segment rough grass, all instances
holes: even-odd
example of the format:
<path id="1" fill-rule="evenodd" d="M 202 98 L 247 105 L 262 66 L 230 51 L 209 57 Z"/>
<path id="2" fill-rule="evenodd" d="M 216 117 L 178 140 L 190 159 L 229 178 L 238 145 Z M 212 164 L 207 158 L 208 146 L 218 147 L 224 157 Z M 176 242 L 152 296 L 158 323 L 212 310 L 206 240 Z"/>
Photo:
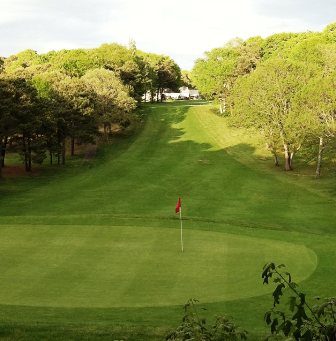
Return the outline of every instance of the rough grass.
<path id="1" fill-rule="evenodd" d="M 238 323 L 249 330 L 252 339 L 266 335 L 262 314 L 271 306 L 271 299 L 261 284 L 260 271 L 264 261 L 273 260 L 286 263 L 294 276 L 310 295 L 334 295 L 335 269 L 335 184 L 329 178 L 318 183 L 309 177 L 274 171 L 259 139 L 227 127 L 225 120 L 213 114 L 210 107 L 191 102 L 192 106 L 179 103 L 148 105 L 143 129 L 132 138 L 120 138 L 98 152 L 95 162 L 77 160 L 67 170 L 42 172 L 40 176 L 17 179 L 7 178 L 0 183 L 0 300 L 1 334 L 4 339 L 105 339 L 149 340 L 162 339 L 168 329 L 176 325 L 182 315 L 181 305 L 191 296 L 200 299 L 207 309 L 206 316 L 225 313 L 234 317 Z M 182 197 L 185 233 L 186 252 L 182 255 L 179 250 L 179 222 L 173 211 L 178 195 Z"/>

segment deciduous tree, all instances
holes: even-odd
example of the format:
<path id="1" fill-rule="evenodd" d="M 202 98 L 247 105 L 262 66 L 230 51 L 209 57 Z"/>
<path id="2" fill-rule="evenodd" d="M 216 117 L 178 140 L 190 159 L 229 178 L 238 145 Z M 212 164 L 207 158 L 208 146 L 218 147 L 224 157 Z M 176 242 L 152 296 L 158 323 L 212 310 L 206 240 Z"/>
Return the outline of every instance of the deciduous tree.
<path id="1" fill-rule="evenodd" d="M 291 170 L 294 155 L 300 148 L 303 141 L 301 132 L 294 129 L 293 118 L 291 115 L 293 98 L 303 85 L 307 83 L 312 76 L 312 72 L 306 65 L 278 58 L 273 58 L 259 65 L 255 71 L 249 75 L 238 80 L 233 92 L 231 99 L 233 105 L 232 116 L 232 120 L 237 124 L 256 128 L 262 132 L 266 138 L 266 142 L 272 146 L 272 154 L 276 153 L 276 146 L 280 144 L 282 145 L 285 161 L 285 170 Z"/>

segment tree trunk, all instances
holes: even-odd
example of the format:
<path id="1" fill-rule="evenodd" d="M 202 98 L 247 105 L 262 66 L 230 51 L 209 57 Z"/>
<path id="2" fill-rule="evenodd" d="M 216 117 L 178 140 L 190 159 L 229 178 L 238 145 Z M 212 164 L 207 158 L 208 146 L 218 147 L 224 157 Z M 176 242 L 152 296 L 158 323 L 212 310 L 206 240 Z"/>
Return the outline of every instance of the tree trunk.
<path id="1" fill-rule="evenodd" d="M 296 153 L 292 152 L 290 154 L 290 160 L 289 158 L 290 163 L 290 167 L 292 171 L 293 170 L 293 166 L 294 154 Z"/>
<path id="2" fill-rule="evenodd" d="M 159 102 L 159 87 L 157 90 L 157 95 L 156 93 L 157 98 L 157 102 Z"/>
<path id="3" fill-rule="evenodd" d="M 225 113 L 226 109 L 226 103 L 225 99 L 221 99 L 220 101 L 220 105 L 219 110 L 220 108 L 220 114 L 221 114 Z"/>
<path id="4" fill-rule="evenodd" d="M 58 128 L 57 135 L 57 165 L 59 166 L 61 162 L 60 163 L 61 157 L 61 137 L 59 129 Z"/>
<path id="5" fill-rule="evenodd" d="M 284 142 L 284 147 L 285 163 L 285 170 L 288 171 L 292 170 L 291 163 L 291 155 L 289 151 L 288 145 L 285 143 Z"/>
<path id="6" fill-rule="evenodd" d="M 272 152 L 274 159 L 274 166 L 278 167 L 279 166 L 279 162 L 277 153 L 274 151 L 272 151 Z"/>
<path id="7" fill-rule="evenodd" d="M 50 161 L 50 165 L 53 165 L 53 155 L 51 149 L 49 152 Z"/>
<path id="8" fill-rule="evenodd" d="M 66 157 L 65 159 L 66 153 L 66 141 L 67 140 L 63 139 L 62 144 L 62 165 L 65 165 L 65 161 Z"/>
<path id="9" fill-rule="evenodd" d="M 324 144 L 323 137 L 320 137 L 319 140 L 319 146 L 317 162 L 316 173 L 316 178 L 320 177 L 321 173 L 322 157 L 323 156 Z"/>
<path id="10" fill-rule="evenodd" d="M 28 138 L 28 144 L 27 142 L 28 151 L 27 149 L 28 155 L 28 171 L 30 172 L 32 169 L 32 155 L 31 144 L 31 140 L 32 139 Z"/>
<path id="11" fill-rule="evenodd" d="M 104 125 L 104 138 L 106 142 L 108 142 L 110 134 L 111 134 L 112 130 L 112 128 L 111 123 L 107 122 L 105 122 Z"/>
<path id="12" fill-rule="evenodd" d="M 266 142 L 266 149 L 270 151 L 274 158 L 274 164 L 277 168 L 279 165 L 279 161 L 278 156 L 276 150 L 272 145 L 273 144 L 270 144 Z"/>
<path id="13" fill-rule="evenodd" d="M 28 172 L 29 172 L 28 157 L 28 150 L 25 136 L 23 135 L 22 139 L 22 143 L 23 149 L 24 159 L 25 171 Z"/>
<path id="14" fill-rule="evenodd" d="M 163 88 L 161 88 L 160 91 L 160 101 L 162 104 L 163 100 Z"/>
<path id="15" fill-rule="evenodd" d="M 71 156 L 74 156 L 75 154 L 75 137 L 72 136 L 71 139 Z"/>
<path id="16" fill-rule="evenodd" d="M 1 138 L 0 145 L 0 179 L 2 176 L 3 160 L 3 147 L 2 140 Z"/>
<path id="17" fill-rule="evenodd" d="M 1 166 L 4 167 L 5 167 L 5 162 L 6 150 L 8 141 L 8 137 L 6 137 L 8 136 L 4 137 L 3 141 L 1 141 L 2 146 L 1 155 Z"/>

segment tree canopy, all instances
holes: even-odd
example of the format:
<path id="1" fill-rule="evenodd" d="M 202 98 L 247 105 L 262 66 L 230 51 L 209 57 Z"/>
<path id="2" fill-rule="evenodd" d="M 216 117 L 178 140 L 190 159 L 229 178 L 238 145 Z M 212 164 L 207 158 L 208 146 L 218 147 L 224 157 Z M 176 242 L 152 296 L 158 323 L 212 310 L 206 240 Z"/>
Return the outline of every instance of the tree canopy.
<path id="1" fill-rule="evenodd" d="M 179 67 L 170 57 L 142 52 L 132 42 L 129 47 L 113 43 L 103 44 L 99 48 L 52 51 L 41 55 L 32 50 L 26 50 L 6 58 L 0 58 L 0 141 L 1 169 L 5 164 L 6 151 L 9 145 L 21 155 L 27 171 L 31 170 L 33 162 L 41 163 L 49 155 L 51 164 L 55 155 L 58 164 L 65 163 L 66 148 L 70 140 L 72 156 L 75 152 L 75 142 L 94 142 L 102 126 L 105 137 L 110 133 L 112 124 L 117 125 L 123 130 L 128 129 L 136 117 L 132 114 L 146 92 L 162 93 L 165 88 L 177 88 L 181 81 L 181 72 Z"/>
<path id="2" fill-rule="evenodd" d="M 215 48 L 196 61 L 191 74 L 192 81 L 205 97 L 216 100 L 220 103 L 220 112 L 230 116 L 229 121 L 236 126 L 251 128 L 259 131 L 264 137 L 267 148 L 274 156 L 276 165 L 279 165 L 278 153 L 284 153 L 286 171 L 293 169 L 293 157 L 299 150 L 310 149 L 314 144 L 319 145 L 318 150 L 316 176 L 320 175 L 322 152 L 327 143 L 331 143 L 334 136 L 334 122 L 336 115 L 334 76 L 336 69 L 336 23 L 329 25 L 321 32 L 287 33 L 278 33 L 266 38 L 253 37 L 246 40 L 236 39 L 230 42 L 221 48 Z"/>

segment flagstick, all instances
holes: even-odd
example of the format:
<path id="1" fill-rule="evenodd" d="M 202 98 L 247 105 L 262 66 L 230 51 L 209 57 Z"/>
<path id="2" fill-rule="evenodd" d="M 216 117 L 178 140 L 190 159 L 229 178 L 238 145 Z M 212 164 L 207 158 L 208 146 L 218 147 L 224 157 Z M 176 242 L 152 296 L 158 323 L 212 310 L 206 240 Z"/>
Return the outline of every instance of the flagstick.
<path id="1" fill-rule="evenodd" d="M 180 215 L 181 231 L 181 248 L 182 252 L 184 251 L 183 244 L 183 236 L 182 221 L 182 209 L 180 206 L 180 212 L 179 210 Z"/>

